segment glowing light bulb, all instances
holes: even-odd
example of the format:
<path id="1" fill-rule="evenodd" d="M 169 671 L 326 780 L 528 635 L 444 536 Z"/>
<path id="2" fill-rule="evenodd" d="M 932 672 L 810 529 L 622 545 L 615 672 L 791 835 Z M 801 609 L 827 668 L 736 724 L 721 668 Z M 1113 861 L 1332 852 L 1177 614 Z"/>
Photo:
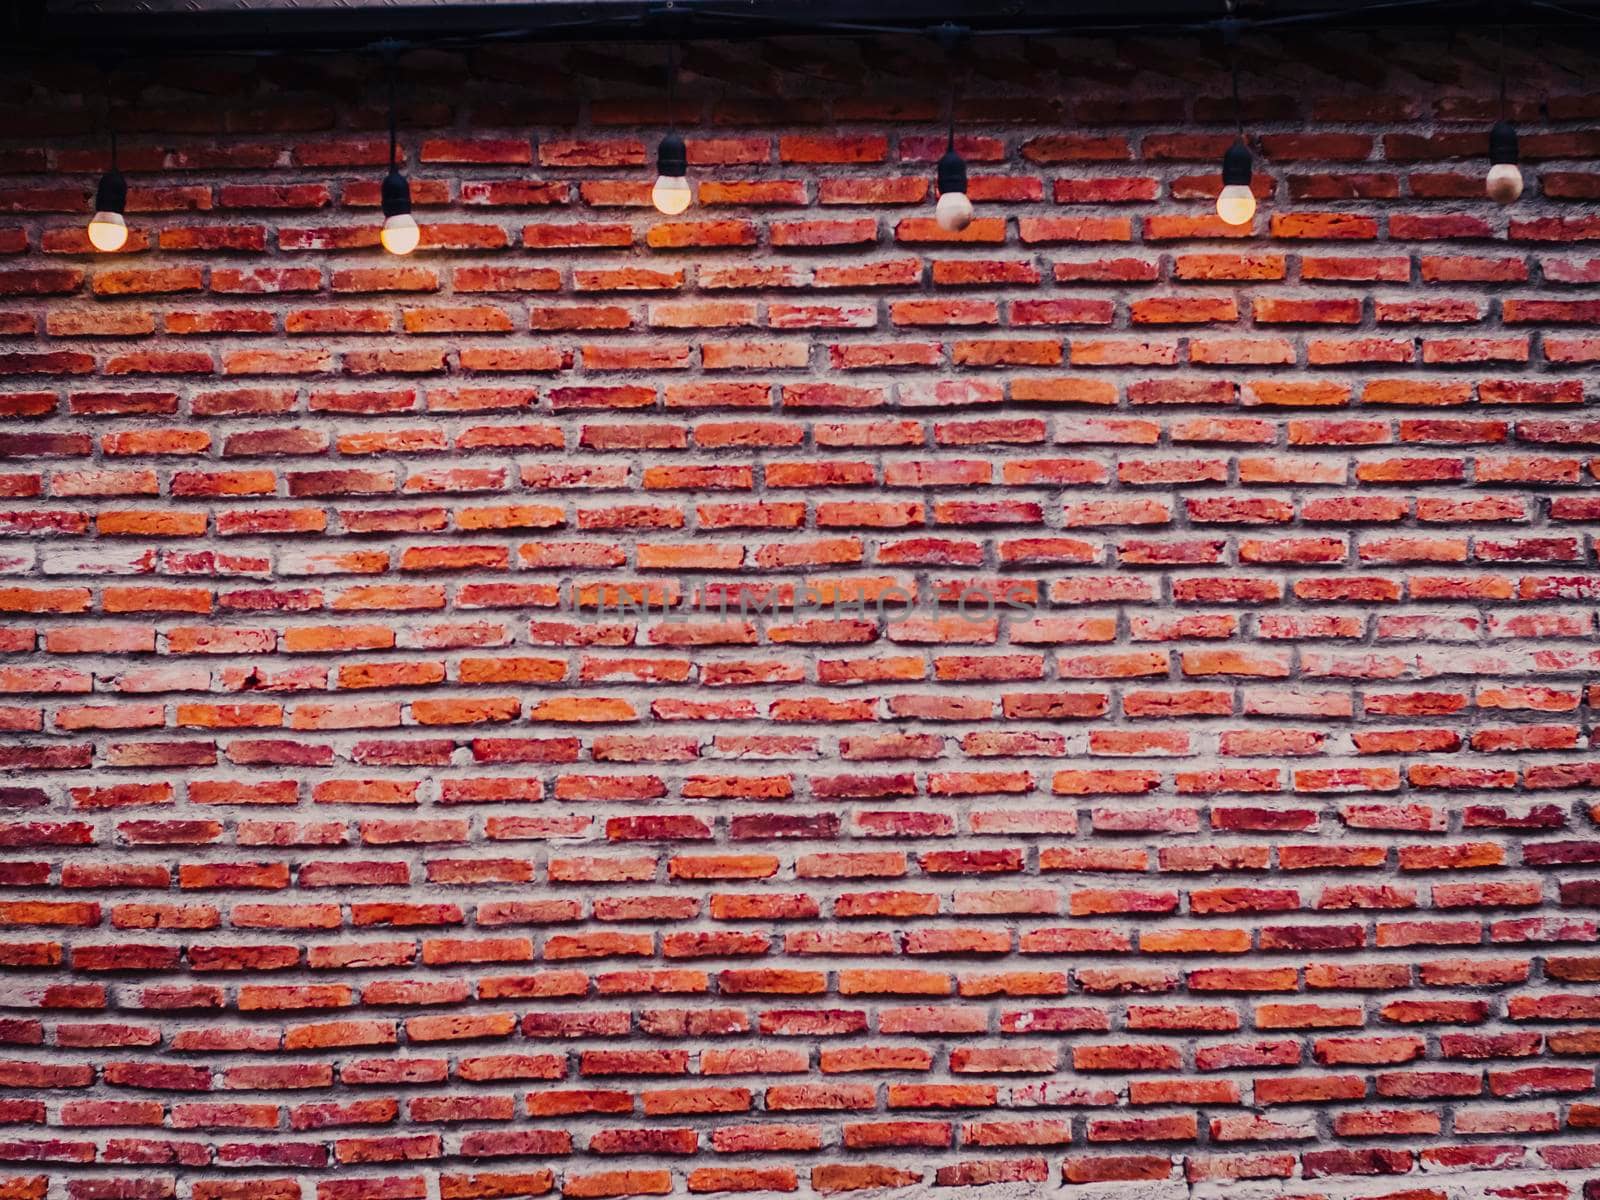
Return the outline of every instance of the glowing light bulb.
<path id="1" fill-rule="evenodd" d="M 92 246 L 100 252 L 114 252 L 123 248 L 127 241 L 129 233 L 124 215 L 127 201 L 127 186 L 124 177 L 114 166 L 103 175 L 97 187 L 93 214 L 87 228 L 87 235 Z"/>
<path id="2" fill-rule="evenodd" d="M 1251 221 L 1257 207 L 1252 188 L 1253 163 L 1251 153 L 1241 136 L 1225 152 L 1222 167 L 1222 188 L 1217 199 L 1216 210 L 1220 219 L 1231 225 L 1245 225 Z"/>
<path id="3" fill-rule="evenodd" d="M 686 177 L 681 175 L 674 176 L 665 174 L 657 177 L 651 192 L 651 199 L 655 208 L 664 215 L 676 215 L 685 211 L 692 204 L 692 190 Z"/>
<path id="4" fill-rule="evenodd" d="M 400 255 L 411 254 L 420 243 L 420 228 L 411 213 L 399 213 L 386 218 L 380 232 L 380 241 L 384 249 L 391 254 Z"/>
<path id="5" fill-rule="evenodd" d="M 1216 209 L 1218 216 L 1225 222 L 1231 225 L 1245 225 L 1251 222 L 1257 208 L 1255 196 L 1248 184 L 1230 184 L 1223 188 L 1217 198 Z"/>
<path id="6" fill-rule="evenodd" d="M 692 203 L 692 192 L 687 177 L 687 153 L 685 141 L 675 132 L 670 132 L 660 142 L 657 155 L 658 176 L 652 189 L 651 197 L 654 207 L 664 215 L 676 215 L 685 211 Z"/>
<path id="7" fill-rule="evenodd" d="M 393 164 L 382 182 L 380 194 L 384 221 L 380 231 L 380 243 L 387 252 L 396 255 L 408 255 L 416 249 L 420 241 L 420 230 L 411 212 L 411 195 L 408 181 Z"/>
<path id="8" fill-rule="evenodd" d="M 122 249 L 128 240 L 129 233 L 124 216 L 120 212 L 110 211 L 96 211 L 87 226 L 87 235 L 92 246 L 98 251 L 110 253 Z"/>
<path id="9" fill-rule="evenodd" d="M 941 229 L 951 232 L 958 232 L 967 228 L 973 220 L 974 209 L 968 194 L 960 191 L 943 192 L 939 197 L 936 206 L 936 222 Z"/>

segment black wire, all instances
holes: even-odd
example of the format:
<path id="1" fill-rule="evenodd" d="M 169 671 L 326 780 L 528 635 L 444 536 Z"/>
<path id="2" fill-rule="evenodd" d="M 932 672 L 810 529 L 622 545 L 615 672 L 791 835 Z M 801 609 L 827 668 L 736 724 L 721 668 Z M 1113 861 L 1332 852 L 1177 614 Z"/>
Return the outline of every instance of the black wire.
<path id="1" fill-rule="evenodd" d="M 103 114 L 110 150 L 110 172 L 116 172 L 118 168 L 118 142 L 116 112 L 112 95 L 111 80 L 112 65 L 107 59 L 100 62 L 100 74 L 104 101 Z"/>
<path id="2" fill-rule="evenodd" d="M 397 169 L 397 121 L 395 53 L 391 50 L 386 56 L 387 64 L 387 77 L 389 128 L 389 165 L 392 173 Z"/>
<path id="3" fill-rule="evenodd" d="M 1375 0 L 1364 4 L 1347 4 L 1319 11 L 1276 16 L 1213 19 L 1187 22 L 1063 23 L 1041 26 L 970 29 L 973 36 L 1030 37 L 1203 34 L 1216 32 L 1229 22 L 1254 31 L 1330 24 L 1358 27 L 1364 16 L 1412 10 L 1437 10 L 1442 16 L 1453 11 L 1482 9 L 1482 0 Z M 598 35 L 607 30 L 637 28 L 639 17 L 622 13 L 613 17 L 594 18 L 404 40 L 388 39 L 342 46 L 297 46 L 292 48 L 194 47 L 188 53 L 223 53 L 262 57 L 282 57 L 312 54 L 361 54 L 388 49 L 459 48 L 523 41 L 564 40 L 559 35 L 575 33 Z M 770 24 L 791 35 L 912 35 L 929 32 L 929 26 L 914 24 L 893 25 L 834 21 L 798 21 L 792 18 L 755 12 L 699 10 L 695 14 L 702 24 Z M 1578 10 L 1550 0 L 1516 0 L 1522 7 L 1556 14 L 1586 25 L 1600 25 L 1600 14 Z M 163 56 L 186 53 L 181 51 L 162 51 Z M 38 51 L 25 49 L 19 53 L 34 54 Z"/>
<path id="4" fill-rule="evenodd" d="M 958 38 L 963 37 L 967 31 L 963 30 L 960 34 L 948 33 L 946 43 L 946 53 L 950 80 L 948 102 L 947 151 L 954 152 L 954 134 L 958 93 L 958 79 L 955 61 Z"/>
<path id="5" fill-rule="evenodd" d="M 1235 0 L 1224 0 L 1225 16 L 1221 31 L 1227 55 L 1231 85 L 1231 96 L 1237 136 L 1241 142 L 1244 138 L 1244 134 L 1239 86 L 1238 42 L 1239 38 L 1239 24 L 1235 16 Z"/>
<path id="6" fill-rule="evenodd" d="M 1242 140 L 1244 136 L 1242 117 L 1242 108 L 1239 89 L 1239 76 L 1237 47 L 1230 47 L 1230 68 L 1232 100 L 1238 138 Z"/>
<path id="7" fill-rule="evenodd" d="M 1150 32 L 1198 32 L 1215 27 L 1216 22 L 1207 22 L 1091 26 L 1087 25 L 996 28 L 973 29 L 974 35 L 1027 37 L 1038 36 L 1057 36 L 1070 32 L 1075 34 Z M 930 27 L 913 25 L 894 26 L 847 22 L 828 21 L 811 23 L 793 31 L 797 33 L 845 33 L 891 35 L 926 33 Z M 794 25 L 790 18 L 754 12 L 730 12 L 704 12 L 703 19 L 787 26 Z"/>
<path id="8" fill-rule="evenodd" d="M 1265 18 L 1240 19 L 1240 24 L 1255 29 L 1284 27 L 1335 22 L 1352 9 L 1346 8 Z M 1358 7 L 1355 11 L 1364 14 L 1402 10 L 1435 8 L 1443 10 L 1474 7 L 1472 0 L 1381 0 Z"/>
<path id="9" fill-rule="evenodd" d="M 675 42 L 669 42 L 667 46 L 667 111 L 669 131 L 675 132 L 676 128 L 675 110 L 676 106 L 677 58 L 677 48 Z"/>
<path id="10" fill-rule="evenodd" d="M 1529 7 L 1556 13 L 1577 20 L 1590 23 L 1600 23 L 1600 18 L 1593 14 L 1571 9 L 1561 4 L 1550 2 L 1550 0 L 1523 0 L 1524 4 Z"/>
<path id="11" fill-rule="evenodd" d="M 1185 22 L 1083 24 L 971 29 L 973 35 L 1000 37 L 1057 36 L 1087 36 L 1121 34 L 1215 33 L 1230 25 L 1261 29 L 1336 22 L 1354 15 L 1416 9 L 1450 9 L 1478 7 L 1476 0 L 1376 0 L 1370 3 L 1274 17 L 1227 17 Z M 796 28 L 795 32 L 897 34 L 927 32 L 927 27 L 873 25 L 856 22 L 815 22 Z M 704 20 L 794 25 L 788 18 L 758 12 L 710 11 L 700 14 Z M 1551 4 L 1537 4 L 1537 0 L 1524 1 L 1600 24 L 1600 16 L 1575 13 Z"/>
<path id="12" fill-rule="evenodd" d="M 1502 4 L 1501 11 L 1501 21 L 1499 33 L 1498 59 L 1499 79 L 1499 120 L 1504 121 L 1507 115 L 1506 46 L 1506 34 L 1504 18 L 1504 9 Z"/>

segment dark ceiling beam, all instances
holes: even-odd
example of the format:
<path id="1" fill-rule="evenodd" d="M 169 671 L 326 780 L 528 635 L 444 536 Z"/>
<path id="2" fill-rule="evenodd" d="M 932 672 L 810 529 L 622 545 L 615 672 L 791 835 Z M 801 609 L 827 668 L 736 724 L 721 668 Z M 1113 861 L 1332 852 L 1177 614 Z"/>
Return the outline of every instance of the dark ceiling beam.
<path id="1" fill-rule="evenodd" d="M 789 34 L 929 33 L 942 24 L 956 24 L 977 33 L 1025 30 L 1042 34 L 1191 33 L 1223 23 L 1223 0 L 858 0 L 538 0 L 534 2 L 316 6 L 206 7 L 177 6 L 177 11 L 141 10 L 115 0 L 10 0 L 6 27 L 14 51 L 96 54 L 226 51 L 284 52 L 365 47 L 385 40 L 419 44 L 473 42 L 738 39 Z M 1600 24 L 1600 0 L 1240 0 L 1236 13 L 1242 26 L 1286 31 L 1301 27 L 1363 28 L 1420 26 L 1445 27 L 1520 25 L 1576 28 Z"/>

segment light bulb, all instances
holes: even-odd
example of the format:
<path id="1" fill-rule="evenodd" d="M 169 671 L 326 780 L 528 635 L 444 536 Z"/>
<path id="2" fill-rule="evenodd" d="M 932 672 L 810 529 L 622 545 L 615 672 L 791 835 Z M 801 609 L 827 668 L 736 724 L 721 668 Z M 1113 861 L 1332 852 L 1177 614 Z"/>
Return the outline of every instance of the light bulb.
<path id="1" fill-rule="evenodd" d="M 115 145 L 113 141 L 113 166 L 99 180 L 94 199 L 94 211 L 87 229 L 88 240 L 95 249 L 104 252 L 114 252 L 123 248 L 129 236 L 124 215 L 127 203 L 127 183 L 115 166 Z"/>
<path id="2" fill-rule="evenodd" d="M 1225 222 L 1231 225 L 1245 225 L 1251 222 L 1256 209 L 1256 201 L 1249 184 L 1231 184 L 1222 188 L 1217 199 L 1216 208 L 1218 216 Z"/>
<path id="3" fill-rule="evenodd" d="M 663 215 L 676 215 L 685 211 L 692 203 L 692 190 L 686 177 L 681 175 L 675 176 L 662 174 L 658 177 L 652 189 L 651 197 L 654 207 Z"/>
<path id="4" fill-rule="evenodd" d="M 967 228 L 973 220 L 974 210 L 969 196 L 963 191 L 949 191 L 941 194 L 937 200 L 935 217 L 939 228 L 949 232 L 958 232 Z"/>
<path id="5" fill-rule="evenodd" d="M 1523 176 L 1517 164 L 1513 163 L 1497 163 L 1491 167 L 1486 180 L 1486 192 L 1489 198 L 1502 205 L 1513 203 L 1521 196 L 1524 186 Z"/>
<path id="6" fill-rule="evenodd" d="M 123 214 L 115 211 L 98 211 L 93 214 L 87 228 L 87 235 L 92 246 L 97 250 L 103 252 L 114 252 L 123 248 L 127 241 L 129 232 Z"/>
<path id="7" fill-rule="evenodd" d="M 411 212 L 412 207 L 409 182 L 391 162 L 390 171 L 381 184 L 381 207 L 385 218 L 380 233 L 380 242 L 386 251 L 395 255 L 405 255 L 415 251 L 420 241 L 420 230 Z"/>
<path id="8" fill-rule="evenodd" d="M 1519 155 L 1519 140 L 1515 127 L 1503 118 L 1491 128 L 1489 138 L 1489 156 L 1491 167 L 1486 179 L 1486 193 L 1491 200 L 1503 205 L 1515 202 L 1523 192 L 1524 181 L 1518 165 Z"/>
<path id="9" fill-rule="evenodd" d="M 1217 198 L 1216 209 L 1219 218 L 1228 224 L 1238 226 L 1250 224 L 1256 209 L 1256 202 L 1252 189 L 1253 167 L 1252 156 L 1241 133 L 1224 154 L 1221 173 L 1223 186 Z"/>
<path id="10" fill-rule="evenodd" d="M 408 212 L 387 216 L 380 232 L 380 242 L 387 252 L 397 255 L 408 255 L 416 249 L 420 241 L 420 228 L 412 215 Z"/>
<path id="11" fill-rule="evenodd" d="M 948 232 L 959 232 L 968 227 L 973 219 L 973 206 L 967 193 L 968 179 L 966 164 L 954 145 L 953 125 L 948 136 L 946 150 L 936 166 L 936 190 L 937 198 L 935 215 L 937 226 Z"/>
<path id="12" fill-rule="evenodd" d="M 685 211 L 692 203 L 692 191 L 687 178 L 687 149 L 683 138 L 674 131 L 669 133 L 659 142 L 657 158 L 658 175 L 651 192 L 652 204 L 663 215 L 676 215 Z"/>

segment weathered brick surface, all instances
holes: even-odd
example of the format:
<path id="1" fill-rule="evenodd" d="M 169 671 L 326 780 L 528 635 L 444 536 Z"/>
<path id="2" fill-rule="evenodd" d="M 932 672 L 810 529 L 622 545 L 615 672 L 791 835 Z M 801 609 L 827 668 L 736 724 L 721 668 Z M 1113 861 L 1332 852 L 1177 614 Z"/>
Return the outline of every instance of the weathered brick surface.
<path id="1" fill-rule="evenodd" d="M 65 67 L 7 76 L 0 172 L 1 723 L 0 1196 L 57 1200 L 421 1200 L 964 1188 L 1093 1196 L 1566 1197 L 1600 1194 L 1600 993 L 1595 530 L 1600 423 L 1587 414 L 1600 347 L 1595 97 L 1561 45 L 1512 49 L 1530 184 L 1522 204 L 1498 211 L 1480 196 L 1493 53 L 1478 41 L 1340 38 L 1257 47 L 1244 91 L 1259 136 L 1262 212 L 1243 234 L 1209 215 L 1229 114 L 1212 50 L 1162 41 L 1105 48 L 987 43 L 962 109 L 979 219 L 959 237 L 934 226 L 927 179 L 941 147 L 938 56 L 925 44 L 694 48 L 685 57 L 698 207 L 667 221 L 644 206 L 661 105 L 637 54 L 606 47 L 415 57 L 405 123 L 424 249 L 400 262 L 375 249 L 381 115 L 368 64 L 266 62 L 119 76 L 134 233 L 125 255 L 88 257 L 81 220 L 102 153 Z M 849 601 L 910 592 L 914 610 L 793 609 L 801 588 Z M 969 588 L 1010 602 L 958 608 Z"/>

